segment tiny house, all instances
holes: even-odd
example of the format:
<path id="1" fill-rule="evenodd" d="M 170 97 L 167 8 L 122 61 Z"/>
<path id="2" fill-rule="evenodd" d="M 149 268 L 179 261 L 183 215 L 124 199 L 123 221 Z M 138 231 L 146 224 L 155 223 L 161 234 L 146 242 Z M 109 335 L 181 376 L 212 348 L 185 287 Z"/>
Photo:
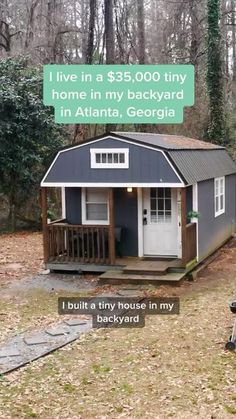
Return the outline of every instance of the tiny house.
<path id="1" fill-rule="evenodd" d="M 46 266 L 50 269 L 67 270 L 98 271 L 103 272 L 114 267 L 126 265 L 127 261 L 154 260 L 170 260 L 172 265 L 185 269 L 198 263 L 215 251 L 234 233 L 236 209 L 236 165 L 223 147 L 205 142 L 180 136 L 130 132 L 112 132 L 63 149 L 58 152 L 41 183 L 44 244 L 44 258 Z M 48 188 L 60 188 L 62 199 L 62 219 L 47 223 L 47 192 Z"/>

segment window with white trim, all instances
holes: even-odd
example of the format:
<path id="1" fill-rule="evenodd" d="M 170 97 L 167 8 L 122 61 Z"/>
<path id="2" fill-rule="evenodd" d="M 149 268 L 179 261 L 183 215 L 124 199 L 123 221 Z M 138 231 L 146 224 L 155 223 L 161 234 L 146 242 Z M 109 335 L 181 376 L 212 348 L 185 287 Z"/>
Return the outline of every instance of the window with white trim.
<path id="1" fill-rule="evenodd" d="M 150 222 L 151 224 L 162 223 L 170 223 L 171 221 L 171 215 L 172 211 L 171 204 L 171 188 L 151 188 L 150 191 Z"/>
<path id="2" fill-rule="evenodd" d="M 120 169 L 125 168 L 125 169 L 129 168 L 129 149 L 125 148 L 115 149 L 117 148 L 111 148 L 109 149 L 90 149 L 91 163 L 91 168 L 105 168 Z"/>
<path id="3" fill-rule="evenodd" d="M 214 183 L 214 197 L 215 213 L 215 217 L 216 217 L 224 213 L 225 211 L 225 177 L 221 177 L 219 178 L 215 178 Z"/>
<path id="4" fill-rule="evenodd" d="M 108 224 L 108 189 L 102 188 L 84 188 L 82 196 L 82 220 L 83 224 Z"/>

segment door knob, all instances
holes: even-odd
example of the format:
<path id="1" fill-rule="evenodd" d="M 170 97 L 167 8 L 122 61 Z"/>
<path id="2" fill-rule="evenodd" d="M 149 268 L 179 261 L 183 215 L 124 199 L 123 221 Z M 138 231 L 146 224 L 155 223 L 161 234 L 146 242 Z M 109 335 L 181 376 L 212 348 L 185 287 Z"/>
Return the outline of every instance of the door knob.
<path id="1" fill-rule="evenodd" d="M 143 219 L 143 225 L 147 225 L 147 218 L 145 216 Z"/>

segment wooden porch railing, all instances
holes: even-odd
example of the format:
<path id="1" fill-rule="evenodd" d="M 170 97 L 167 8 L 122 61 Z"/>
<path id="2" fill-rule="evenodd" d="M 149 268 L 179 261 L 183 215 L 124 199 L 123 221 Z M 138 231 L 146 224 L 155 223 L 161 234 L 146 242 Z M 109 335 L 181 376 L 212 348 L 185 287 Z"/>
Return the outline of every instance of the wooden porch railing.
<path id="1" fill-rule="evenodd" d="M 190 223 L 186 225 L 186 263 L 196 258 L 196 223 Z"/>
<path id="2" fill-rule="evenodd" d="M 83 225 L 72 225 L 60 222 L 55 222 L 47 225 L 47 229 L 48 261 L 59 262 L 76 262 L 85 263 L 108 264 L 110 263 L 109 245 L 109 226 L 105 225 L 91 225 L 87 226 Z"/>

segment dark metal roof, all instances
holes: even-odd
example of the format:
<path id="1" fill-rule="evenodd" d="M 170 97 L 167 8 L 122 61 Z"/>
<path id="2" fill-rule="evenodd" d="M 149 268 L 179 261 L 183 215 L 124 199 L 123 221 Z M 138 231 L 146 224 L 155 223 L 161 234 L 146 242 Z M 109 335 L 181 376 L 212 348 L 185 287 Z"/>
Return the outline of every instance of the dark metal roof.
<path id="1" fill-rule="evenodd" d="M 129 139 L 133 139 L 135 142 L 139 142 L 145 144 L 154 146 L 158 148 L 159 147 L 163 149 L 172 150 L 178 150 L 187 149 L 194 150 L 198 149 L 202 150 L 223 149 L 225 148 L 208 142 L 190 138 L 178 135 L 173 135 L 161 134 L 138 132 L 113 132 L 114 135 Z"/>
<path id="2" fill-rule="evenodd" d="M 168 154 L 173 162 L 180 172 L 188 184 L 194 184 L 194 183 L 212 178 L 228 175 L 236 173 L 236 165 L 229 155 L 225 149 L 213 150 L 181 150 L 169 151 Z"/>
<path id="3" fill-rule="evenodd" d="M 144 144 L 149 145 L 166 150 L 167 154 L 171 159 L 174 165 L 187 184 L 192 184 L 204 180 L 236 173 L 236 165 L 227 152 L 225 148 L 211 143 L 182 136 L 161 134 L 140 133 L 130 132 L 115 132 L 114 135 L 126 138 Z"/>

